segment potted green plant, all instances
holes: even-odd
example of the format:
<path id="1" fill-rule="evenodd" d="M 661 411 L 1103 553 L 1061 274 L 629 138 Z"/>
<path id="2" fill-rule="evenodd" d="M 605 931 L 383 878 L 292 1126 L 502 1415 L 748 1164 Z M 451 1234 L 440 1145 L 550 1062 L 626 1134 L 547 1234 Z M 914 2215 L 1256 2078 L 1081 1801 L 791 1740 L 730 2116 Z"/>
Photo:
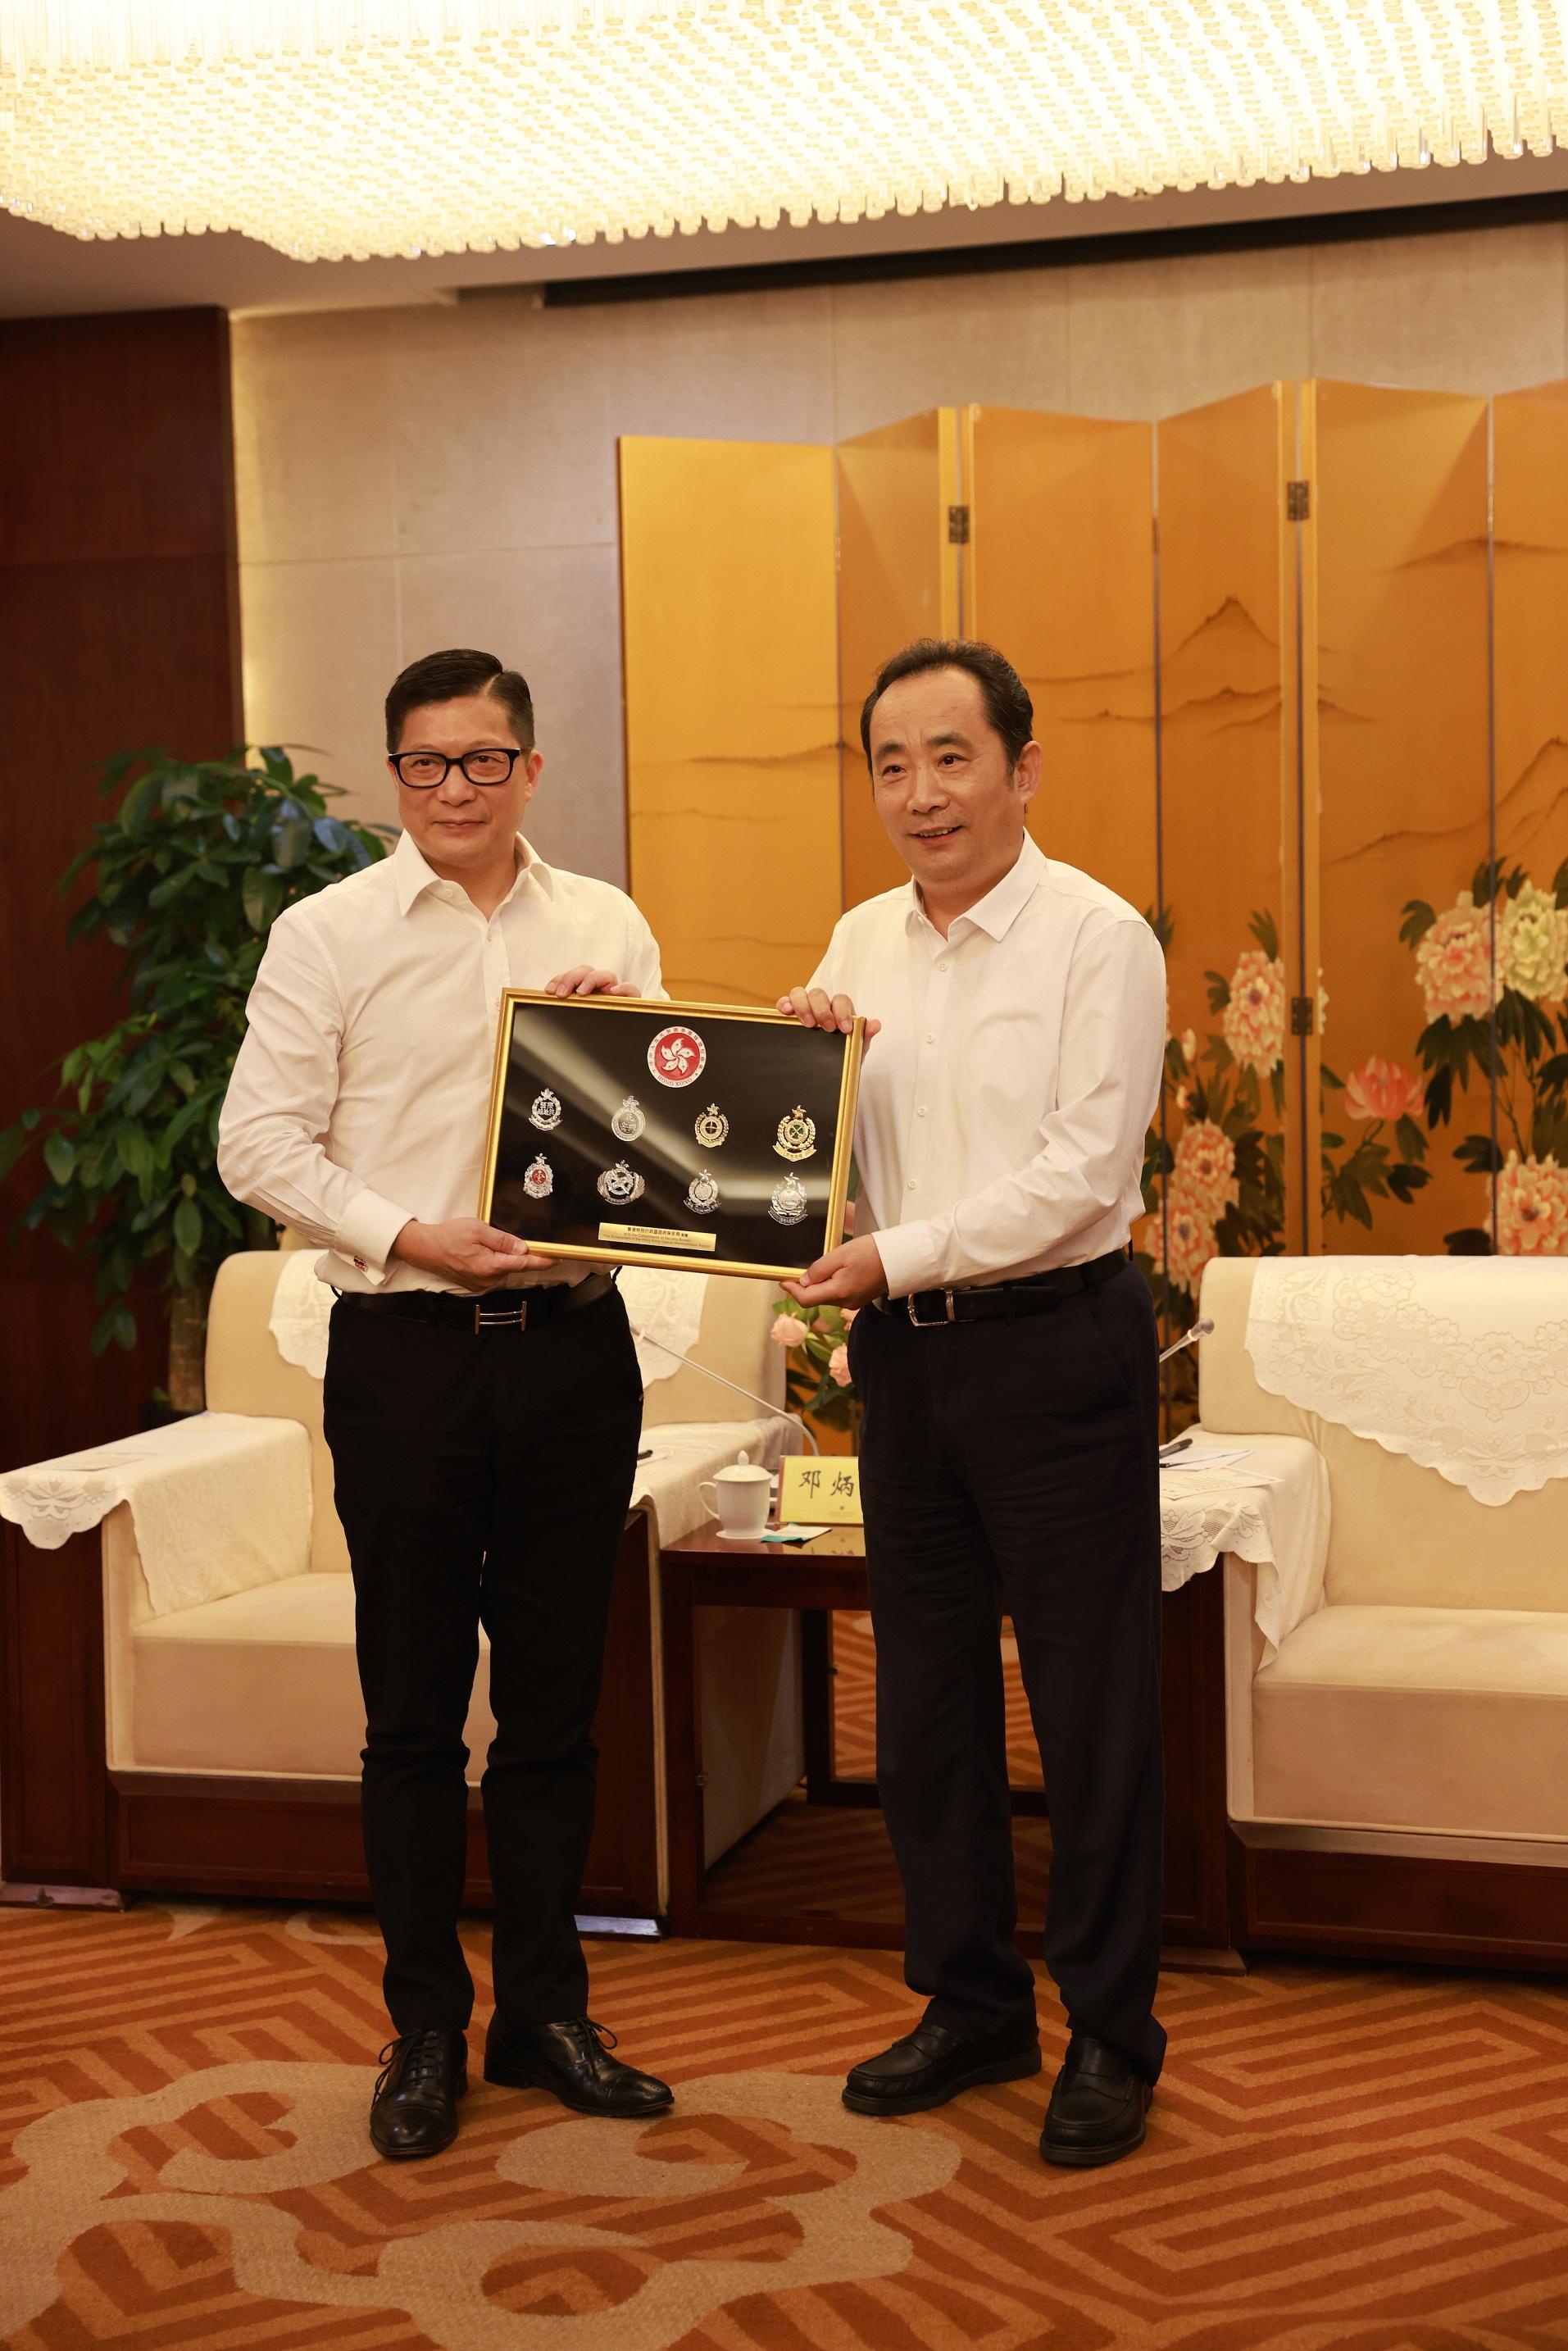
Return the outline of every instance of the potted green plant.
<path id="1" fill-rule="evenodd" d="M 140 1275 L 160 1269 L 169 1320 L 168 1407 L 199 1411 L 204 1402 L 203 1356 L 207 1299 L 219 1262 L 235 1249 L 273 1241 L 270 1221 L 239 1207 L 220 1184 L 214 1162 L 218 1114 L 245 1027 L 245 1007 L 271 924 L 286 906 L 385 855 L 388 831 L 331 815 L 337 788 L 295 771 L 284 749 L 275 748 L 190 763 L 158 749 L 117 756 L 103 766 L 99 797 L 122 796 L 62 877 L 62 895 L 89 873 L 93 889 L 68 921 L 71 939 L 103 935 L 125 951 L 130 1011 L 111 1029 L 65 1055 L 56 1102 L 26 1111 L 0 1138 L 0 1177 L 26 1155 L 37 1155 L 45 1181 L 20 1217 L 21 1227 L 47 1229 L 75 1254 L 93 1256 L 100 1313 L 92 1347 L 132 1346 L 138 1331 L 130 1295 Z"/>
<path id="2" fill-rule="evenodd" d="M 857 1428 L 862 1403 L 849 1370 L 847 1343 L 853 1312 L 836 1306 L 804 1307 L 783 1296 L 778 1298 L 771 1337 L 786 1350 L 786 1402 L 791 1411 L 809 1417 L 825 1426 L 852 1432 Z"/>

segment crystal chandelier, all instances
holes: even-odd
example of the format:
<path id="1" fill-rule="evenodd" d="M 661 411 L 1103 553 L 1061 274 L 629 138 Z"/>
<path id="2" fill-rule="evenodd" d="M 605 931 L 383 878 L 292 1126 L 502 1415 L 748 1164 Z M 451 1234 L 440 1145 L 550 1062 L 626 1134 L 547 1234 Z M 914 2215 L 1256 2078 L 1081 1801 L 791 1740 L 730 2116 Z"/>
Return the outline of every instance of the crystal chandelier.
<path id="1" fill-rule="evenodd" d="M 84 238 L 237 230 L 300 259 L 479 251 L 790 223 L 1250 183 L 1550 152 L 1568 119 L 1568 15 L 1557 0 L 0 0 L 0 205 Z"/>

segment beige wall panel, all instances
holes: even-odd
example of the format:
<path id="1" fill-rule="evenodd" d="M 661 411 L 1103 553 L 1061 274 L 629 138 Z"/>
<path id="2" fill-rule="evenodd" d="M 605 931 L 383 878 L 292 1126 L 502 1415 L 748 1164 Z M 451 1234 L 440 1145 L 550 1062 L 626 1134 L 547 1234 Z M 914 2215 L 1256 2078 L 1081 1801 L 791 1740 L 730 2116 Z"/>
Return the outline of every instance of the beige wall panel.
<path id="1" fill-rule="evenodd" d="M 547 860 L 576 871 L 612 877 L 624 870 L 626 818 L 622 782 L 623 758 L 616 549 L 606 545 L 406 560 L 401 569 L 404 659 L 445 645 L 478 644 L 524 671 L 534 697 L 538 739 L 547 763 L 526 821 L 528 836 Z"/>
<path id="2" fill-rule="evenodd" d="M 928 407 L 975 401 L 1033 408 L 1060 408 L 1068 405 L 1068 273 L 1058 269 L 1014 272 L 841 287 L 833 294 L 833 368 L 836 438 L 849 438 L 896 422 Z"/>
<path id="3" fill-rule="evenodd" d="M 957 626 L 958 550 L 946 541 L 946 506 L 956 497 L 956 419 L 952 410 L 934 410 L 846 442 L 837 451 L 839 675 L 842 700 L 842 866 L 845 906 L 904 883 L 908 873 L 877 818 L 859 734 L 863 699 L 883 661 L 918 636 L 954 634 Z"/>
<path id="4" fill-rule="evenodd" d="M 1286 1006 L 1295 959 L 1284 841 L 1294 771 L 1290 685 L 1293 636 L 1283 582 L 1286 399 L 1282 386 L 1267 386 L 1161 423 L 1157 432 L 1161 659 L 1161 811 L 1171 1035 L 1165 1124 L 1176 1164 L 1166 1187 L 1165 1232 L 1175 1322 L 1190 1322 L 1201 1264 L 1212 1254 L 1257 1254 L 1291 1245 L 1291 1200 L 1300 1188 L 1288 1126 L 1290 1050 Z M 1158 1259 L 1148 1228 L 1140 1241 Z"/>
<path id="5" fill-rule="evenodd" d="M 1419 1073 L 1418 1042 L 1437 1000 L 1453 1007 L 1469 986 L 1484 1021 L 1489 956 L 1485 918 L 1468 928 L 1455 904 L 1488 852 L 1487 420 L 1484 402 L 1460 396 L 1321 382 L 1315 387 L 1321 938 L 1329 1007 L 1322 1053 L 1329 1071 L 1353 1084 L 1324 1098 L 1324 1150 L 1340 1177 L 1353 1154 L 1382 1149 L 1391 1164 L 1408 1163 L 1394 1120 L 1366 1113 L 1396 1098 L 1365 1076 L 1369 1058 Z M 1472 1065 L 1469 1092 L 1456 1088 L 1452 1123 L 1434 1129 L 1423 1162 L 1431 1178 L 1409 1204 L 1365 1192 L 1372 1225 L 1331 1211 L 1324 1222 L 1324 1248 L 1441 1251 L 1448 1232 L 1488 1225 L 1490 1184 L 1455 1162 L 1454 1144 L 1489 1126 L 1489 1086 Z M 1404 906 L 1413 900 L 1452 914 L 1460 934 L 1429 1004 L 1416 952 L 1400 937 Z"/>
<path id="6" fill-rule="evenodd" d="M 661 940 L 666 983 L 674 996 L 765 1004 L 813 969 L 841 907 L 833 574 L 833 457 L 827 448 L 629 439 L 621 444 L 622 549 L 631 888 Z"/>
<path id="7" fill-rule="evenodd" d="M 394 363 L 393 312 L 329 313 L 236 320 L 232 327 L 233 407 L 238 548 L 246 563 L 389 556 L 397 549 L 392 418 L 398 371 Z"/>
<path id="8" fill-rule="evenodd" d="M 1494 404 L 1497 853 L 1510 872 L 1522 868 L 1533 888 L 1568 901 L 1568 381 L 1500 398 Z M 1548 1239 L 1538 1219 L 1535 1232 L 1551 1254 L 1568 1254 L 1568 1091 L 1551 1082 L 1546 1067 L 1568 1043 L 1562 968 L 1518 970 L 1505 951 L 1504 975 L 1558 1030 L 1549 1045 L 1540 1027 L 1529 1037 L 1511 1033 L 1503 1048 L 1507 1076 L 1500 1093 L 1499 1145 L 1553 1165 L 1545 1185 L 1560 1213 Z M 1500 1190 L 1500 1244 L 1511 1254 L 1531 1236 L 1514 1211 L 1511 1182 L 1505 1173 Z"/>
<path id="9" fill-rule="evenodd" d="M 382 707 L 386 692 L 402 664 L 398 620 L 399 567 L 386 560 L 241 565 L 240 580 L 246 725 L 249 740 L 309 747 L 293 753 L 297 765 L 311 768 L 350 795 L 343 810 L 369 820 L 392 820 L 393 794 L 385 762 Z"/>
<path id="10" fill-rule="evenodd" d="M 1144 910 L 1156 900 L 1154 695 L 1153 444 L 1150 427 L 988 406 L 973 409 L 968 423 L 971 601 L 965 627 L 1004 651 L 1030 689 L 1045 773 L 1029 828 L 1046 853 L 1088 871 Z"/>
<path id="11" fill-rule="evenodd" d="M 1299 248 L 1268 252 L 1224 252 L 1082 266 L 1069 272 L 1069 406 L 1080 414 L 1153 420 L 1213 402 L 1262 382 L 1308 373 L 1310 257 Z"/>
<path id="12" fill-rule="evenodd" d="M 701 435 L 716 439 L 829 444 L 834 438 L 831 378 L 831 297 L 826 288 L 782 288 L 771 291 L 612 304 L 580 315 L 598 319 L 604 341 L 613 435 Z"/>
<path id="13" fill-rule="evenodd" d="M 1568 225 L 1544 223 L 1319 246 L 1312 253 L 1312 374 L 1448 392 L 1487 392 L 1533 384 L 1568 372 L 1565 259 L 1568 256 Z"/>
<path id="14" fill-rule="evenodd" d="M 395 443 L 400 552 L 421 556 L 614 541 L 615 470 L 601 312 L 534 310 L 522 299 L 499 298 L 394 313 Z"/>

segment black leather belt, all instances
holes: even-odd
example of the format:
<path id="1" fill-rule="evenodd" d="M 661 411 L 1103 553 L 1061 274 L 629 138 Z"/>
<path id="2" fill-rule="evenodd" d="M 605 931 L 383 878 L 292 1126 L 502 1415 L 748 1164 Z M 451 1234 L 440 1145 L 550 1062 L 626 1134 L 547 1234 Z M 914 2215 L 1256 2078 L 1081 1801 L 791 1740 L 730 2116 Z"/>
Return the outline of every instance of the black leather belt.
<path id="1" fill-rule="evenodd" d="M 575 1283 L 555 1283 L 521 1290 L 495 1290 L 474 1296 L 419 1290 L 381 1294 L 338 1292 L 339 1304 L 358 1313 L 416 1321 L 434 1327 L 458 1329 L 476 1334 L 489 1329 L 536 1327 L 598 1303 L 614 1286 L 612 1276 L 594 1273 Z"/>
<path id="2" fill-rule="evenodd" d="M 1066 1298 L 1097 1289 L 1130 1263 L 1126 1251 L 1117 1250 L 1082 1265 L 1051 1270 L 1036 1275 L 978 1287 L 922 1290 L 899 1299 L 880 1298 L 873 1302 L 883 1314 L 902 1319 L 904 1314 L 916 1328 L 932 1329 L 956 1322 L 1013 1319 L 1054 1309 Z"/>

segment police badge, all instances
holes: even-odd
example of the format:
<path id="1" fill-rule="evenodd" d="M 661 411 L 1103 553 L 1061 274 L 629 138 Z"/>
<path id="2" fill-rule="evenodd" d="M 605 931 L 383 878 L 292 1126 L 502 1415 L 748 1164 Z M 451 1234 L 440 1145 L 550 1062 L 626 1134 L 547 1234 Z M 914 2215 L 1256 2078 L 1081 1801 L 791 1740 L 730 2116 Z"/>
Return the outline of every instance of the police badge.
<path id="1" fill-rule="evenodd" d="M 554 1188 L 553 1170 L 542 1155 L 537 1155 L 525 1172 L 523 1178 L 523 1188 L 530 1198 L 541 1199 L 549 1196 Z"/>
<path id="2" fill-rule="evenodd" d="M 814 1155 L 816 1147 L 816 1128 L 813 1121 L 806 1116 L 802 1108 L 798 1104 L 791 1113 L 779 1122 L 774 1151 L 788 1161 L 800 1162 Z"/>
<path id="3" fill-rule="evenodd" d="M 729 1133 L 729 1122 L 716 1104 L 710 1104 L 707 1110 L 695 1120 L 694 1129 L 696 1140 L 705 1150 L 713 1151 L 722 1147 Z"/>
<path id="4" fill-rule="evenodd" d="M 635 1098 L 628 1093 L 611 1119 L 612 1129 L 619 1140 L 629 1143 L 636 1142 L 644 1131 L 646 1119 Z"/>
<path id="5" fill-rule="evenodd" d="M 553 1091 L 547 1086 L 535 1098 L 528 1113 L 528 1123 L 539 1132 L 552 1132 L 559 1126 L 562 1113 L 560 1102 Z"/>
<path id="6" fill-rule="evenodd" d="M 643 1178 L 636 1173 L 622 1159 L 598 1177 L 597 1188 L 601 1197 L 613 1205 L 625 1205 L 642 1197 L 645 1189 Z"/>
<path id="7" fill-rule="evenodd" d="M 720 1195 L 717 1182 L 706 1168 L 692 1178 L 685 1194 L 685 1205 L 697 1215 L 707 1215 L 714 1213 L 719 1206 Z"/>
<path id="8" fill-rule="evenodd" d="M 773 1187 L 768 1212 L 771 1218 L 781 1225 L 790 1226 L 802 1222 L 807 1212 L 808 1201 L 806 1187 L 799 1176 L 790 1174 Z"/>

